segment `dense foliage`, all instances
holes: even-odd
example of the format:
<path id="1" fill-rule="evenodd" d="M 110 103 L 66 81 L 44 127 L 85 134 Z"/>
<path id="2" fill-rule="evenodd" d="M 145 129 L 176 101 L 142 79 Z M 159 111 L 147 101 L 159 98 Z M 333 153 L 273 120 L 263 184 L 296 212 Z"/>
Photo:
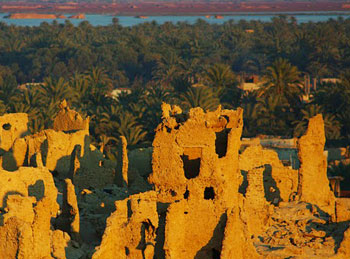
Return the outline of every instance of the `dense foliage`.
<path id="1" fill-rule="evenodd" d="M 318 113 L 323 113 L 326 124 L 327 139 L 348 141 L 350 134 L 350 75 L 347 71 L 350 65 L 350 20 L 331 20 L 327 22 L 297 24 L 294 18 L 280 17 L 266 23 L 255 21 L 228 22 L 222 25 L 211 25 L 202 20 L 193 25 L 182 22 L 177 24 L 167 23 L 160 25 L 154 22 L 146 23 L 131 27 L 121 27 L 115 18 L 112 25 L 92 27 L 86 20 L 76 27 L 66 20 L 65 24 L 43 23 L 38 27 L 19 27 L 0 23 L 0 112 L 27 112 L 30 117 L 30 128 L 34 132 L 50 126 L 60 100 L 66 99 L 74 109 L 91 118 L 91 134 L 96 144 L 105 146 L 108 152 L 108 143 L 113 143 L 121 135 L 125 135 L 130 146 L 150 144 L 161 117 L 160 105 L 163 101 L 180 105 L 184 110 L 198 106 L 208 109 L 214 109 L 220 104 L 227 108 L 244 107 L 244 136 L 254 136 L 258 134 L 287 136 L 300 135 L 306 128 L 308 119 Z M 313 78 L 332 77 L 342 79 L 336 84 L 318 84 L 317 91 L 313 91 L 311 102 L 302 102 L 304 91 L 301 87 L 304 74 Z M 259 91 L 244 93 L 237 87 L 243 74 L 259 74 L 264 83 Z M 123 93 L 117 98 L 112 98 L 109 93 L 115 88 L 132 88 L 131 94 Z M 27 82 L 37 82 L 24 90 L 16 87 Z"/>

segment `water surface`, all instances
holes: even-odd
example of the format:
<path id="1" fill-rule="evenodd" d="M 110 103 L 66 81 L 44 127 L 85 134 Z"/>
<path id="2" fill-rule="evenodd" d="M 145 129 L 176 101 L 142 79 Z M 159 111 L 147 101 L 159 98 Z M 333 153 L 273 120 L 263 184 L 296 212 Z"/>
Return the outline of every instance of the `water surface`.
<path id="1" fill-rule="evenodd" d="M 207 18 L 203 16 L 150 16 L 146 19 L 142 19 L 131 16 L 115 16 L 99 14 L 87 14 L 86 19 L 91 25 L 98 26 L 98 25 L 103 26 L 112 24 L 112 19 L 115 17 L 119 19 L 119 24 L 123 26 L 131 26 L 146 22 L 150 22 L 154 21 L 159 24 L 167 22 L 177 23 L 178 22 L 186 22 L 193 25 L 199 18 L 211 24 L 221 24 L 230 20 L 238 21 L 241 20 L 251 21 L 253 20 L 265 22 L 271 21 L 272 18 L 281 14 L 257 13 L 248 13 L 244 14 L 240 13 L 241 14 L 229 15 L 223 16 L 223 19 L 215 19 L 214 16 Z M 283 14 L 295 16 L 298 23 L 315 22 L 322 22 L 331 19 L 337 19 L 340 17 L 346 19 L 350 18 L 350 13 L 338 12 L 340 13 L 332 12 L 333 13 L 323 12 L 314 13 L 306 12 L 300 12 L 296 13 L 285 13 Z M 9 19 L 3 18 L 9 14 L 4 13 L 0 13 L 0 22 L 22 26 L 38 26 L 43 22 L 51 23 L 53 19 Z M 78 19 L 69 19 L 72 24 L 77 25 L 83 21 Z M 59 23 L 64 23 L 66 19 L 55 19 Z M 66 18 L 71 14 L 65 14 Z"/>

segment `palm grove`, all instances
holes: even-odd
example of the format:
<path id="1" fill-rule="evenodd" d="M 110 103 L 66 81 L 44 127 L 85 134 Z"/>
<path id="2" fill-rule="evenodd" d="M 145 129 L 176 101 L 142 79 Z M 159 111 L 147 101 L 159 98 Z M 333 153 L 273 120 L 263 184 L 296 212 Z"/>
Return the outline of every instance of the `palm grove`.
<path id="1" fill-rule="evenodd" d="M 271 135 L 290 137 L 302 134 L 306 127 L 308 119 L 318 113 L 323 113 L 328 140 L 348 144 L 350 133 L 350 74 L 348 70 L 350 63 L 350 20 L 337 19 L 326 22 L 297 24 L 294 18 L 278 17 L 269 22 L 250 21 L 228 22 L 222 25 L 211 25 L 200 19 L 193 25 L 182 22 L 177 24 L 167 23 L 160 25 L 153 22 L 131 27 L 121 27 L 116 18 L 111 25 L 94 27 L 86 21 L 75 27 L 68 20 L 64 24 L 44 23 L 37 27 L 19 27 L 0 23 L 0 113 L 19 112 L 29 113 L 30 128 L 33 133 L 51 126 L 53 118 L 57 111 L 60 100 L 66 99 L 72 108 L 91 118 L 90 129 L 93 142 L 98 146 L 103 146 L 106 154 L 112 156 L 114 147 L 120 135 L 126 136 L 130 148 L 150 145 L 154 135 L 154 130 L 161 118 L 161 103 L 166 102 L 179 105 L 185 110 L 199 106 L 205 109 L 214 109 L 220 104 L 226 108 L 244 107 L 244 136 Z M 337 84 L 319 84 L 310 102 L 306 103 L 301 100 L 305 90 L 300 87 L 305 73 L 314 78 L 333 77 L 341 79 Z M 264 83 L 258 91 L 245 93 L 238 88 L 241 73 L 261 75 Z M 130 88 L 132 93 L 122 93 L 117 99 L 110 97 L 110 91 L 117 87 Z M 30 86 L 27 90 L 19 89 L 18 85 L 29 82 L 41 82 Z"/>

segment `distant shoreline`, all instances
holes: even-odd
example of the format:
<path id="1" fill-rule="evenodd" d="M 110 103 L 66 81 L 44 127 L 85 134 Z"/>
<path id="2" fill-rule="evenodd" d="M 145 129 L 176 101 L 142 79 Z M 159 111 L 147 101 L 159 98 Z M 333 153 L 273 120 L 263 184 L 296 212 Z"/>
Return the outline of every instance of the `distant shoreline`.
<path id="1" fill-rule="evenodd" d="M 244 2 L 240 3 L 226 2 L 214 2 L 208 3 L 198 2 L 194 3 L 174 2 L 157 2 L 119 3 L 56 3 L 4 2 L 0 3 L 0 13 L 26 13 L 49 14 L 59 15 L 60 14 L 76 14 L 80 13 L 91 14 L 99 14 L 119 16 L 194 16 L 217 15 L 260 15 L 264 14 L 269 15 L 277 15 L 281 14 L 290 15 L 296 14 L 301 15 L 344 14 L 350 14 L 350 2 L 323 2 Z"/>
<path id="2" fill-rule="evenodd" d="M 47 13 L 10 13 L 10 14 L 4 17 L 4 18 L 9 19 L 53 19 L 51 20 L 58 19 L 86 19 L 85 14 L 78 14 L 67 17 L 66 16 L 61 14 Z"/>
<path id="3" fill-rule="evenodd" d="M 299 15 L 297 16 L 303 15 L 308 16 L 313 15 L 311 16 L 334 15 L 350 15 L 350 11 L 346 12 L 322 11 L 323 12 L 309 12 L 311 13 L 303 12 L 249 12 L 243 13 L 245 12 L 238 13 L 236 12 L 232 13 L 228 12 L 216 13 L 175 13 L 177 14 L 169 13 L 165 13 L 159 14 L 153 13 L 147 16 L 147 18 L 143 18 L 141 19 L 146 19 L 150 17 L 174 16 L 197 16 L 202 17 L 206 19 L 215 19 L 214 15 L 229 16 L 250 16 L 273 15 L 277 16 L 281 15 L 292 16 Z M 90 15 L 102 15 L 116 17 L 135 17 L 140 18 L 138 15 L 142 17 L 144 13 L 132 13 L 134 14 L 126 13 L 115 14 L 103 13 L 87 13 Z M 42 18 L 45 19 L 77 19 L 72 17 L 66 17 L 62 18 L 58 17 L 63 13 L 31 13 L 34 15 L 38 14 L 45 15 L 51 15 L 58 16 L 55 18 Z M 0 12 L 0 14 L 9 14 L 4 18 L 15 19 L 41 19 L 36 17 L 30 18 L 10 18 L 11 13 L 4 12 Z M 205 17 L 206 15 L 214 16 L 209 18 Z M 28 14 L 27 12 L 23 14 Z M 83 17 L 79 19 L 84 19 Z"/>

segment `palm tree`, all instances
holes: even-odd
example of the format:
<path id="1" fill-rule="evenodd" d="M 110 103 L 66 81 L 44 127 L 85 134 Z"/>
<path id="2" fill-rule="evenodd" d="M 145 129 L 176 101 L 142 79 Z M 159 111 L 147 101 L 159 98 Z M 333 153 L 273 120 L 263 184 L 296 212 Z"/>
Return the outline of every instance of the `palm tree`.
<path id="1" fill-rule="evenodd" d="M 213 90 L 216 91 L 220 99 L 220 101 L 225 107 L 232 108 L 239 106 L 239 101 L 243 92 L 238 88 L 238 81 L 236 77 L 229 66 L 224 64 L 215 64 L 207 69 L 204 74 L 204 81 L 206 81 L 209 86 L 213 87 Z"/>
<path id="2" fill-rule="evenodd" d="M 341 112 L 345 110 L 349 107 L 350 103 L 350 86 L 349 81 L 348 83 L 344 77 L 341 82 L 336 84 L 328 83 L 320 85 L 319 89 L 315 92 L 314 97 L 314 103 L 318 104 L 323 106 L 327 112 L 330 112 L 336 114 Z"/>
<path id="3" fill-rule="evenodd" d="M 202 61 L 198 58 L 192 58 L 189 60 L 185 60 L 182 67 L 184 71 L 181 77 L 181 79 L 183 79 L 190 83 L 197 83 L 201 78 L 202 72 L 203 74 L 204 65 Z"/>
<path id="4" fill-rule="evenodd" d="M 79 112 L 83 112 L 83 113 L 88 110 L 89 101 L 89 97 L 91 88 L 86 75 L 82 74 L 75 74 L 70 78 L 69 83 L 70 87 L 73 93 L 73 102 L 74 106 Z"/>
<path id="5" fill-rule="evenodd" d="M 119 115 L 122 111 L 122 107 L 119 105 L 112 104 L 107 106 L 108 105 L 101 106 L 100 110 L 95 109 L 96 111 L 95 113 L 91 114 L 90 130 L 92 131 L 94 136 L 104 135 L 111 136 L 116 133 L 115 124 L 114 126 L 115 121 L 117 121 L 119 117 Z M 115 136 L 118 137 L 118 135 Z"/>
<path id="6" fill-rule="evenodd" d="M 350 107 L 347 108 L 347 109 L 341 112 L 336 115 L 337 119 L 339 120 L 341 125 L 342 125 L 341 134 L 344 138 L 350 139 Z"/>
<path id="7" fill-rule="evenodd" d="M 255 103 L 244 103 L 243 105 L 243 109 L 244 113 L 243 116 L 244 124 L 242 136 L 243 134 L 245 137 L 256 136 L 257 132 L 257 128 L 256 125 L 257 125 L 256 121 L 258 117 L 257 114 L 257 108 Z"/>
<path id="8" fill-rule="evenodd" d="M 58 104 L 61 100 L 66 99 L 72 99 L 74 95 L 69 86 L 61 76 L 57 81 L 50 77 L 48 77 L 44 79 L 44 82 L 38 90 L 38 91 L 41 95 L 43 99 L 45 99 L 54 104 Z"/>
<path id="9" fill-rule="evenodd" d="M 29 123 L 29 128 L 31 133 L 33 134 L 37 132 L 39 132 L 45 129 L 45 123 L 42 114 L 38 114 L 38 116 L 32 119 Z"/>
<path id="10" fill-rule="evenodd" d="M 259 132 L 263 134 L 284 136 L 288 135 L 288 125 L 286 119 L 286 104 L 281 101 L 281 97 L 269 96 L 265 98 L 259 98 L 255 108 L 257 111 L 256 119 L 257 127 L 259 128 Z"/>
<path id="11" fill-rule="evenodd" d="M 179 76 L 180 75 L 184 73 L 184 64 L 181 58 L 177 56 L 174 52 L 166 52 L 166 54 L 162 56 L 161 57 L 157 62 L 157 66 L 153 74 L 155 79 L 158 81 L 162 84 L 168 86 L 171 82 L 173 80 Z"/>
<path id="12" fill-rule="evenodd" d="M 38 112 L 38 109 L 36 107 L 32 107 L 29 105 L 25 103 L 21 102 L 15 102 L 11 103 L 11 111 L 15 113 L 27 113 L 29 118 L 35 118 Z"/>
<path id="13" fill-rule="evenodd" d="M 45 103 L 40 97 L 39 88 L 40 90 L 41 86 L 31 86 L 30 89 L 25 89 L 17 92 L 16 96 L 13 97 L 13 101 L 22 103 L 32 108 L 37 107 L 44 105 L 45 105 Z"/>
<path id="14" fill-rule="evenodd" d="M 96 88 L 106 92 L 112 89 L 113 87 L 112 83 L 110 79 L 104 70 L 100 68 L 94 67 L 92 70 L 87 73 L 87 79 L 90 84 L 93 88 Z"/>
<path id="15" fill-rule="evenodd" d="M 340 76 L 341 82 L 342 86 L 343 85 L 347 92 L 348 94 L 350 91 L 350 69 L 346 69 L 348 70 L 343 71 L 343 74 L 342 72 Z"/>
<path id="16" fill-rule="evenodd" d="M 147 132 L 147 139 L 151 141 L 154 136 L 154 131 L 157 126 L 161 122 L 162 112 L 161 106 L 163 102 L 173 103 L 174 99 L 174 94 L 167 88 L 163 86 L 151 84 L 147 86 L 146 92 L 142 98 L 141 102 L 140 102 L 131 110 L 136 110 L 136 107 L 140 107 L 137 109 L 139 110 L 143 107 L 142 115 L 139 121 Z"/>
<path id="17" fill-rule="evenodd" d="M 53 121 L 59 109 L 57 104 L 59 103 L 52 101 L 51 99 L 51 102 L 49 102 L 44 106 L 40 107 L 40 111 L 42 115 L 42 120 L 44 125 L 46 129 L 49 128 L 51 128 Z"/>
<path id="18" fill-rule="evenodd" d="M 6 107 L 3 102 L 4 101 L 0 100 L 0 115 L 3 115 L 6 111 Z"/>
<path id="19" fill-rule="evenodd" d="M 2 46 L 0 46 L 0 49 L 7 52 L 19 52 L 26 46 L 26 42 L 28 42 L 28 41 L 17 39 L 19 38 L 14 37 L 13 38 L 9 38 L 3 42 Z"/>
<path id="20" fill-rule="evenodd" d="M 301 82 L 300 73 L 296 66 L 291 65 L 286 59 L 278 58 L 280 59 L 275 60 L 272 65 L 267 68 L 266 73 L 263 78 L 264 82 L 262 86 L 259 90 L 259 96 L 267 96 L 271 95 L 275 97 L 280 97 L 284 101 L 291 103 L 300 96 L 302 91 L 301 86 Z"/>
<path id="21" fill-rule="evenodd" d="M 213 64 L 215 65 L 209 67 L 204 73 L 204 79 L 208 84 L 210 86 L 217 88 L 222 88 L 234 83 L 235 79 L 235 76 L 230 67 L 230 66 L 223 64 Z"/>
<path id="22" fill-rule="evenodd" d="M 311 73 L 315 76 L 328 75 L 337 70 L 337 65 L 341 59 L 340 50 L 338 41 L 342 40 L 346 43 L 347 39 L 342 39 L 342 34 L 336 31 L 328 24 L 324 25 L 315 30 L 313 30 L 310 39 L 313 47 L 309 54 L 311 62 L 308 68 Z"/>
<path id="23" fill-rule="evenodd" d="M 107 136 L 104 134 L 100 135 L 99 134 L 98 139 L 99 143 L 98 143 L 100 147 L 100 151 L 101 153 L 108 152 L 108 150 L 106 150 L 106 148 L 108 144 L 108 143 L 112 141 L 116 142 L 119 140 L 116 138 L 111 136 Z"/>
<path id="24" fill-rule="evenodd" d="M 17 93 L 17 82 L 15 77 L 10 75 L 7 75 L 2 78 L 0 75 L 0 100 L 2 100 L 5 105 L 8 105 L 16 95 Z"/>
<path id="25" fill-rule="evenodd" d="M 294 134 L 294 136 L 299 137 L 304 134 L 306 130 L 308 125 L 309 119 L 317 115 L 318 114 L 323 114 L 323 116 L 326 138 L 329 139 L 338 139 L 340 136 L 340 129 L 341 129 L 339 121 L 336 118 L 336 116 L 329 113 L 325 113 L 323 107 L 320 106 L 316 104 L 311 104 L 301 110 L 302 115 L 302 119 L 301 120 L 297 120 L 291 123 L 295 125 Z"/>
<path id="26" fill-rule="evenodd" d="M 133 146 L 142 142 L 143 142 L 147 133 L 143 128 L 142 126 L 138 124 L 137 120 L 131 113 L 127 112 L 123 112 L 120 116 L 118 121 L 114 122 L 114 127 L 116 130 L 119 136 L 125 136 L 126 139 L 129 146 Z"/>
<path id="27" fill-rule="evenodd" d="M 220 101 L 216 93 L 210 88 L 204 86 L 200 86 L 198 87 L 193 87 L 184 93 L 180 94 L 180 102 L 182 106 L 186 109 L 194 108 L 196 107 L 200 107 L 204 109 L 205 110 L 215 110 L 218 106 L 220 103 Z"/>

